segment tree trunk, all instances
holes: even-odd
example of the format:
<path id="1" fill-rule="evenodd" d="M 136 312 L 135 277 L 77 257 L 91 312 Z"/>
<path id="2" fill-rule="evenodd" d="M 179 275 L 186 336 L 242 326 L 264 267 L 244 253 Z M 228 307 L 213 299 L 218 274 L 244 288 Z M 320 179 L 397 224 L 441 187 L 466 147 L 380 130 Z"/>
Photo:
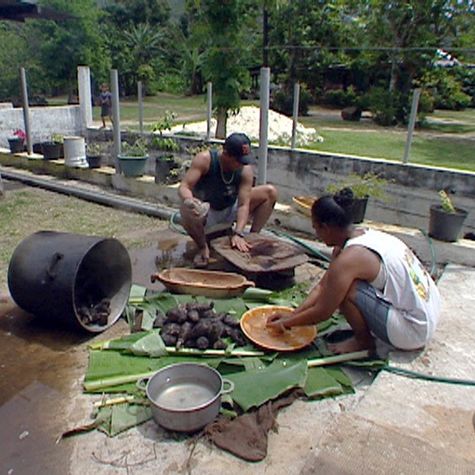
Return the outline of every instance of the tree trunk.
<path id="1" fill-rule="evenodd" d="M 226 109 L 222 108 L 220 108 L 217 112 L 217 123 L 215 137 L 221 139 L 225 139 L 226 137 L 226 131 L 227 113 Z"/>
<path id="2" fill-rule="evenodd" d="M 398 72 L 397 59 L 396 55 L 392 55 L 391 62 L 391 70 L 390 74 L 389 91 L 391 93 L 396 90 L 398 76 Z"/>

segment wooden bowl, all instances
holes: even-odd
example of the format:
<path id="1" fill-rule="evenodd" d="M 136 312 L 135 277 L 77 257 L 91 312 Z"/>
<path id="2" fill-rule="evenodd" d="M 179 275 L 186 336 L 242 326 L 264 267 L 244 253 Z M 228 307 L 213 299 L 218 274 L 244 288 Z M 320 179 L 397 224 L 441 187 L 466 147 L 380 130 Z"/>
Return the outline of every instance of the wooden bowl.
<path id="1" fill-rule="evenodd" d="M 201 270 L 182 268 L 177 267 L 164 270 L 151 276 L 151 281 L 154 282 L 157 280 L 163 283 L 168 290 L 176 293 L 215 298 L 223 298 L 239 296 L 249 287 L 255 286 L 254 282 L 248 280 L 243 276 L 239 274 L 215 271 Z"/>
<path id="2" fill-rule="evenodd" d="M 260 347 L 271 350 L 285 352 L 298 350 L 307 346 L 316 338 L 317 332 L 316 326 L 312 325 L 306 326 L 297 326 L 284 331 L 280 331 L 267 328 L 266 323 L 268 317 L 277 312 L 290 313 L 295 309 L 282 306 L 264 306 L 254 308 L 244 313 L 240 321 L 241 328 L 245 335 L 254 343 Z"/>
<path id="3" fill-rule="evenodd" d="M 316 199 L 315 197 L 309 196 L 297 196 L 292 198 L 292 200 L 298 211 L 299 211 L 309 217 L 311 217 L 311 209 L 313 204 Z"/>

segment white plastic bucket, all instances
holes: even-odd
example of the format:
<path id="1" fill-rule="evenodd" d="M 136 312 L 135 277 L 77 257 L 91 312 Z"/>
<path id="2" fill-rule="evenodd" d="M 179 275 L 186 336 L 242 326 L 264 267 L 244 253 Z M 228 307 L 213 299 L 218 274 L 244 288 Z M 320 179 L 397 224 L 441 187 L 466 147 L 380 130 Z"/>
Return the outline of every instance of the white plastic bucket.
<path id="1" fill-rule="evenodd" d="M 64 138 L 64 151 L 65 165 L 71 167 L 87 168 L 88 164 L 86 158 L 86 151 L 85 140 L 83 137 L 75 136 L 68 136 Z"/>

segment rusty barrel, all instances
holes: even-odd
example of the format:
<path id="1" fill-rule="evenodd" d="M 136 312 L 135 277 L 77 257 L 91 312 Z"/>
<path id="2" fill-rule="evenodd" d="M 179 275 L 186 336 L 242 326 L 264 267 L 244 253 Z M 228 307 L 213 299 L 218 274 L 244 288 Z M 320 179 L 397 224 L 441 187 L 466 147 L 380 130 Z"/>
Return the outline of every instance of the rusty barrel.
<path id="1" fill-rule="evenodd" d="M 121 315 L 128 300 L 132 279 L 131 261 L 128 252 L 121 242 L 117 239 L 50 231 L 39 231 L 24 239 L 15 249 L 9 264 L 8 273 L 8 285 L 11 296 L 20 308 L 45 320 L 96 333 L 100 332 L 111 326 Z M 101 321 L 89 321 L 84 318 L 84 312 L 100 303 L 105 303 L 107 310 Z"/>

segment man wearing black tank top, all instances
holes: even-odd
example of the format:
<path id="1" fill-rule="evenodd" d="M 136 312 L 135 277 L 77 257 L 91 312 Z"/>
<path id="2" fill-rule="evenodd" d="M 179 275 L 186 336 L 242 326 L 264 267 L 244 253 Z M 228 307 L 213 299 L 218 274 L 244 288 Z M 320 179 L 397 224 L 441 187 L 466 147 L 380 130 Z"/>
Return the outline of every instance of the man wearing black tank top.
<path id="1" fill-rule="evenodd" d="M 194 261 L 195 267 L 206 267 L 209 259 L 209 248 L 206 236 L 219 230 L 231 228 L 235 221 L 235 226 L 231 236 L 231 245 L 243 253 L 249 251 L 249 246 L 245 240 L 243 232 L 248 220 L 252 217 L 251 232 L 260 232 L 272 213 L 277 197 L 277 192 L 274 186 L 268 185 L 253 186 L 253 167 L 254 160 L 251 154 L 251 145 L 248 137 L 241 133 L 233 133 L 225 140 L 222 151 L 214 150 L 200 152 L 194 158 L 179 187 L 179 195 L 182 201 L 181 209 L 182 225 L 195 242 L 199 249 Z"/>

